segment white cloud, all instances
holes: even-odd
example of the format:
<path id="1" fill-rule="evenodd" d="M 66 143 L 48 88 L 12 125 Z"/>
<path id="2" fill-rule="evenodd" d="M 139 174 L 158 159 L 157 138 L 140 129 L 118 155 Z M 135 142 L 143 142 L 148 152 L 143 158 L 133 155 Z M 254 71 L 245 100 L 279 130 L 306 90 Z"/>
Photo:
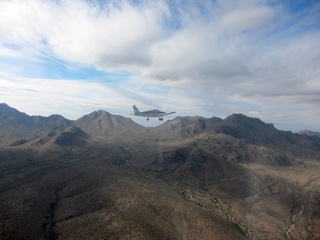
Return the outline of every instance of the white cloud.
<path id="1" fill-rule="evenodd" d="M 143 4 L 140 8 L 136 8 L 125 1 L 120 1 L 115 4 L 112 2 L 105 4 L 103 9 L 83 1 L 76 1 L 72 0 L 57 2 L 31 0 L 29 1 L 8 1 L 0 3 L 1 9 L 5 9 L 1 15 L 3 20 L 0 26 L 0 35 L 5 42 L 13 42 L 29 48 L 49 54 L 65 60 L 93 66 L 102 69 L 122 69 L 125 67 L 132 67 L 149 64 L 148 47 L 157 39 L 161 38 L 165 31 L 159 23 L 160 16 L 166 13 L 166 7 L 160 3 Z"/>
<path id="2" fill-rule="evenodd" d="M 256 7 L 258 8 L 254 8 L 239 10 L 235 10 L 229 13 L 222 17 L 221 21 L 222 27 L 232 30 L 237 31 L 246 31 L 255 30 L 259 28 L 264 27 L 268 24 L 269 24 L 276 14 L 277 10 L 270 7 Z"/>
<path id="3" fill-rule="evenodd" d="M 0 64 L 1 70 L 19 76 L 21 80 L 10 81 L 3 75 L 1 84 L 12 85 L 8 87 L 1 86 L 1 99 L 16 107 L 19 101 L 24 107 L 28 101 L 33 105 L 40 104 L 47 96 L 51 98 L 49 102 L 58 109 L 63 105 L 66 115 L 75 103 L 84 108 L 77 109 L 78 113 L 100 106 L 107 106 L 116 109 L 124 109 L 133 102 L 141 104 L 142 108 L 172 106 L 182 115 L 203 115 L 209 117 L 217 113 L 222 117 L 235 112 L 241 112 L 276 121 L 284 125 L 292 122 L 302 125 L 303 120 L 298 117 L 299 111 L 316 117 L 307 118 L 311 126 L 320 121 L 319 111 L 316 107 L 319 102 L 320 50 L 318 20 L 319 3 L 299 14 L 299 21 L 294 21 L 295 13 L 288 10 L 278 2 L 272 6 L 263 0 L 202 2 L 192 1 L 178 1 L 170 5 L 164 1 L 145 1 L 133 4 L 126 1 L 108 1 L 98 6 L 94 0 L 89 2 L 72 0 L 63 1 L 20 0 L 16 1 L 0 1 L 0 55 L 4 60 Z M 70 80 L 57 81 L 48 79 L 26 78 L 20 68 L 26 67 L 17 62 L 29 60 L 39 65 L 48 60 L 58 61 L 60 65 L 77 64 L 80 71 L 82 66 L 89 66 L 105 72 L 121 71 L 131 73 L 127 80 L 116 85 Z M 15 58 L 18 66 L 9 66 Z M 30 71 L 39 71 L 32 67 Z"/>

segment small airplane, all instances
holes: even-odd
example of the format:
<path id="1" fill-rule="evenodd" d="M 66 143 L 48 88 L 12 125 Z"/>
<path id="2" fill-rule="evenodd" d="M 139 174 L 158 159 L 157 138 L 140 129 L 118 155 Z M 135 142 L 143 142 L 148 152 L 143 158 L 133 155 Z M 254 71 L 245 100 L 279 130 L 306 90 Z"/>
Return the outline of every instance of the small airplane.
<path id="1" fill-rule="evenodd" d="M 159 110 L 157 109 L 151 110 L 140 112 L 136 105 L 133 105 L 134 112 L 135 113 L 130 115 L 133 115 L 138 116 L 147 117 L 148 122 L 149 121 L 149 117 L 158 117 L 159 119 L 159 121 L 163 121 L 163 116 L 171 114 L 173 114 L 176 112 L 171 112 L 167 113 Z"/>

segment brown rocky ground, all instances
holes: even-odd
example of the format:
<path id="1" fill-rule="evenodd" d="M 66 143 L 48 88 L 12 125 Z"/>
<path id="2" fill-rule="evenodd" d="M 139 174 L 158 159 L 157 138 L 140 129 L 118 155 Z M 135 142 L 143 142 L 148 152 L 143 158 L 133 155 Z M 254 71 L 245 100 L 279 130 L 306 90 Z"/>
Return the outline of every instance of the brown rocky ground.
<path id="1" fill-rule="evenodd" d="M 1 239 L 318 239 L 320 235 L 320 181 L 318 177 L 320 163 L 316 160 L 301 160 L 304 164 L 282 167 L 248 162 L 233 164 L 220 159 L 210 160 L 210 156 L 188 148 L 190 142 L 183 142 L 179 145 L 160 142 L 155 145 L 151 142 L 135 144 L 144 146 L 141 150 L 134 144 L 100 144 L 89 141 L 87 145 L 81 146 L 64 147 L 49 144 L 42 147 L 31 145 L 1 148 L 1 162 L 0 217 Z M 179 151 L 174 156 L 177 161 L 169 164 L 174 171 L 165 171 L 154 166 L 159 166 L 158 161 L 172 161 L 172 152 L 175 148 Z M 194 164 L 194 159 L 202 159 L 200 166 Z M 152 157 L 155 163 L 150 165 Z M 196 172 L 189 172 L 192 167 Z"/>
<path id="2" fill-rule="evenodd" d="M 301 135 L 277 130 L 270 124 L 239 114 L 234 114 L 225 119 L 194 117 L 178 117 L 155 128 L 145 128 L 124 117 L 112 115 L 104 111 L 93 112 L 75 121 L 70 121 L 58 115 L 47 117 L 29 116 L 0 103 L 0 239 L 206 239 L 320 239 L 320 181 L 318 176 L 320 168 L 320 137 Z"/>
<path id="3" fill-rule="evenodd" d="M 1 215 L 1 239 L 159 239 L 208 239 L 224 237 L 230 239 L 244 239 L 245 237 L 234 224 L 222 215 L 215 214 L 186 199 L 178 188 L 164 181 L 149 177 L 141 173 L 132 172 L 110 163 L 109 149 L 105 151 L 105 156 L 97 155 L 91 150 L 73 148 L 64 150 L 65 152 L 60 155 L 39 153 L 31 160 L 26 159 L 23 161 L 19 158 L 16 163 L 5 161 L 6 156 L 2 156 L 2 164 L 8 163 L 12 168 L 2 172 L 1 189 L 0 195 L 2 200 L 0 205 Z"/>

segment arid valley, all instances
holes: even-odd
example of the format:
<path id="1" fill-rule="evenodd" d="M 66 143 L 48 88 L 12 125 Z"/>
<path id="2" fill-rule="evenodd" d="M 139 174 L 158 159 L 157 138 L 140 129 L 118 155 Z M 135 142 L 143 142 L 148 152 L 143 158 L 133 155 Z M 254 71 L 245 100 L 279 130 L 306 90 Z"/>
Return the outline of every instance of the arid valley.
<path id="1" fill-rule="evenodd" d="M 320 137 L 277 130 L 273 125 L 241 114 L 233 114 L 225 119 L 196 117 L 177 117 L 156 127 L 148 128 L 138 125 L 129 118 L 111 114 L 101 110 L 90 113 L 75 121 L 71 121 L 59 115 L 52 115 L 48 117 L 30 116 L 4 104 L 0 105 L 0 239 L 206 239 L 320 239 Z"/>

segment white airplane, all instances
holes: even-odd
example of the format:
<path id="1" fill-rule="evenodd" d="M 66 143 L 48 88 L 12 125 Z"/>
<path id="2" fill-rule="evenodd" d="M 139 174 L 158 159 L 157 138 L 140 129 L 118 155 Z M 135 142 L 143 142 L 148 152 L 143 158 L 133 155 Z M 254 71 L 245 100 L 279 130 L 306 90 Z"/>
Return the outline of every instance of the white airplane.
<path id="1" fill-rule="evenodd" d="M 163 116 L 175 113 L 176 112 L 171 112 L 167 113 L 159 110 L 157 109 L 151 110 L 140 112 L 136 105 L 133 105 L 134 112 L 135 113 L 130 115 L 132 115 L 144 117 L 147 117 L 148 122 L 149 121 L 149 117 L 158 117 L 159 119 L 159 121 L 163 121 Z"/>

